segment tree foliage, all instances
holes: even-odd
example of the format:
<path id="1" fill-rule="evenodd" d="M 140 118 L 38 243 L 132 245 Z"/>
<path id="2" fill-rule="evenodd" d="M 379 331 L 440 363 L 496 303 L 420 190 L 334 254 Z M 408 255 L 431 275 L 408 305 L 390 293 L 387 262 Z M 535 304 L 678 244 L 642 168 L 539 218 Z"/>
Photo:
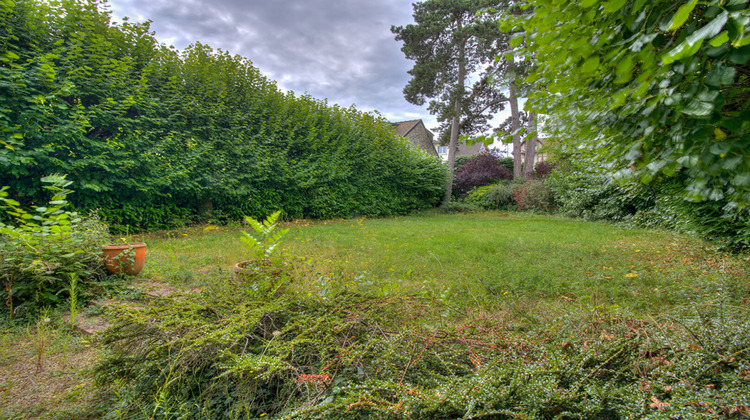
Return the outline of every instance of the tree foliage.
<path id="1" fill-rule="evenodd" d="M 750 52 L 750 11 L 747 0 L 670 1 L 583 0 L 572 2 L 549 0 L 530 0 L 533 12 L 516 27 L 524 29 L 527 46 L 525 53 L 535 55 L 538 65 L 526 79 L 540 87 L 532 97 L 535 109 L 555 118 L 568 147 L 589 150 L 612 171 L 623 177 L 636 177 L 646 184 L 659 177 L 686 176 L 686 197 L 695 201 L 729 199 L 728 207 L 747 206 L 750 199 L 750 129 L 748 103 L 748 80 Z M 500 24 L 506 31 L 514 28 L 511 19 Z"/>
<path id="2" fill-rule="evenodd" d="M 286 217 L 328 217 L 400 214 L 435 204 L 444 191 L 446 174 L 442 162 L 412 149 L 382 118 L 308 97 L 282 92 L 247 59 L 196 43 L 182 52 L 157 43 L 146 23 L 113 23 L 103 1 L 80 0 L 52 3 L 23 0 L 0 2 L 0 185 L 6 185 L 22 201 L 42 202 L 39 180 L 48 173 L 65 173 L 76 185 L 75 205 L 80 208 L 100 208 L 113 224 L 133 224 L 145 227 L 163 226 L 176 218 L 230 217 L 238 219 L 247 214 L 261 217 L 283 207 Z"/>
<path id="3" fill-rule="evenodd" d="M 422 106 L 429 97 L 429 109 L 442 124 L 442 134 L 450 133 L 448 161 L 449 173 L 453 172 L 459 134 L 468 135 L 488 129 L 487 123 L 493 113 L 501 110 L 506 98 L 490 80 L 492 72 L 488 67 L 500 51 L 500 47 L 506 40 L 490 15 L 484 12 L 488 8 L 501 6 L 505 2 L 501 0 L 429 0 L 413 4 L 415 24 L 390 28 L 398 40 L 404 43 L 402 50 L 407 58 L 415 61 L 414 67 L 408 73 L 413 76 L 404 89 L 404 95 L 409 102 Z M 471 76 L 478 76 L 469 91 L 467 85 Z M 448 187 L 445 202 L 450 200 L 451 191 Z"/>

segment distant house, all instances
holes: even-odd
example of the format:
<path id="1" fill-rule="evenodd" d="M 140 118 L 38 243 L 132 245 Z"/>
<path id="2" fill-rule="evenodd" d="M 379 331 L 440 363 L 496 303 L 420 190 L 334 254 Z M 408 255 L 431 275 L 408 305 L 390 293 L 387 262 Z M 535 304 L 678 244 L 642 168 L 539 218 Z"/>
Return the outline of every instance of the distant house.
<path id="1" fill-rule="evenodd" d="M 422 120 L 418 119 L 419 120 L 414 120 L 391 123 L 395 127 L 398 134 L 403 137 L 407 138 L 412 145 L 421 149 L 434 156 L 438 156 L 438 153 L 435 148 L 434 143 L 434 135 L 425 126 Z"/>
<path id="2" fill-rule="evenodd" d="M 535 156 L 534 163 L 535 164 L 542 162 L 547 158 L 546 153 L 542 152 L 544 144 L 544 141 L 541 139 L 537 139 L 536 150 Z M 521 161 L 525 163 L 526 147 L 526 142 L 525 140 L 521 142 Z"/>
<path id="3" fill-rule="evenodd" d="M 456 152 L 455 157 L 464 156 L 473 156 L 479 154 L 483 150 L 484 146 L 483 142 L 478 142 L 468 147 L 465 142 L 459 142 Z M 438 150 L 438 155 L 444 160 L 448 160 L 448 145 L 443 146 L 438 144 L 438 142 L 435 142 L 435 146 Z"/>

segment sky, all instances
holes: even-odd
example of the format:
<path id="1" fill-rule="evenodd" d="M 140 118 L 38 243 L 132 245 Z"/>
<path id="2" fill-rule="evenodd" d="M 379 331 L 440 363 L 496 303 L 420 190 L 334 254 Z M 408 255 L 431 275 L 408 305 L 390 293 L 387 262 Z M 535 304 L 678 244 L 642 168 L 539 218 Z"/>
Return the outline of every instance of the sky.
<path id="1" fill-rule="evenodd" d="M 400 52 L 401 45 L 390 31 L 391 25 L 402 26 L 413 22 L 411 0 L 108 0 L 114 19 L 119 21 L 124 15 L 137 22 L 152 20 L 151 28 L 160 42 L 182 49 L 197 42 L 248 58 L 264 75 L 277 82 L 281 88 L 348 107 L 354 105 L 361 111 L 378 111 L 391 122 L 422 118 L 430 129 L 437 126 L 435 119 L 425 108 L 412 105 L 405 100 L 402 91 L 411 76 L 406 73 L 414 64 Z"/>

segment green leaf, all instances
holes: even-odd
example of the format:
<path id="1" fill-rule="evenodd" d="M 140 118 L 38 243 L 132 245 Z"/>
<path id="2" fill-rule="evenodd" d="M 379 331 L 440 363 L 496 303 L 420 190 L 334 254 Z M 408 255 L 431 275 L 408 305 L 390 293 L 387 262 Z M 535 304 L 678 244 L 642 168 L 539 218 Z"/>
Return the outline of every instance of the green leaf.
<path id="1" fill-rule="evenodd" d="M 750 44 L 750 35 L 748 35 L 734 42 L 732 42 L 732 46 L 735 47 L 742 47 Z"/>
<path id="2" fill-rule="evenodd" d="M 750 58 L 750 46 L 746 46 L 738 49 L 735 49 L 730 52 L 728 56 L 728 61 L 733 64 L 744 65 Z"/>
<path id="3" fill-rule="evenodd" d="M 727 31 L 723 31 L 718 35 L 711 39 L 710 44 L 713 47 L 718 47 L 725 43 L 729 41 L 729 37 Z"/>
<path id="4" fill-rule="evenodd" d="M 617 77 L 614 83 L 625 83 L 629 81 L 632 76 L 632 72 L 634 65 L 634 61 L 632 55 L 627 55 L 616 65 L 616 73 Z"/>
<path id="5" fill-rule="evenodd" d="M 710 22 L 700 29 L 691 34 L 687 39 L 688 43 L 692 45 L 694 43 L 699 40 L 702 40 L 716 36 L 722 29 L 727 22 L 729 16 L 728 12 L 724 11 Z"/>
<path id="6" fill-rule="evenodd" d="M 701 118 L 706 118 L 711 115 L 714 109 L 713 103 L 696 100 L 690 102 L 686 108 L 682 110 L 683 113 L 694 117 Z"/>
<path id="7" fill-rule="evenodd" d="M 580 0 L 579 3 L 580 6 L 584 8 L 589 8 L 599 3 L 599 0 Z"/>
<path id="8" fill-rule="evenodd" d="M 690 14 L 693 10 L 697 4 L 697 0 L 691 0 L 679 7 L 677 11 L 673 16 L 667 29 L 671 31 L 678 29 L 688 20 Z"/>
<path id="9" fill-rule="evenodd" d="M 676 47 L 665 54 L 662 58 L 664 64 L 666 65 L 678 60 L 695 55 L 701 47 L 703 40 L 699 40 L 695 43 L 691 45 L 686 39 Z"/>
<path id="10" fill-rule="evenodd" d="M 744 172 L 746 173 L 741 173 L 735 176 L 732 182 L 734 185 L 741 186 L 750 186 L 750 172 Z"/>
<path id="11" fill-rule="evenodd" d="M 599 56 L 595 55 L 590 57 L 583 63 L 583 64 L 580 69 L 582 73 L 589 73 L 593 72 L 599 67 L 600 63 L 600 61 Z"/>
<path id="12" fill-rule="evenodd" d="M 710 146 L 709 152 L 714 155 L 720 156 L 722 157 L 728 153 L 731 148 L 731 144 L 724 142 L 718 142 L 720 143 L 715 143 Z"/>
<path id="13" fill-rule="evenodd" d="M 736 74 L 736 69 L 733 67 L 728 67 L 719 61 L 710 72 L 706 76 L 705 83 L 710 86 L 715 87 L 720 87 L 723 85 L 731 85 L 734 81 Z"/>
<path id="14" fill-rule="evenodd" d="M 608 13 L 613 13 L 618 11 L 622 8 L 627 4 L 627 0 L 610 0 L 604 4 L 604 11 Z"/>

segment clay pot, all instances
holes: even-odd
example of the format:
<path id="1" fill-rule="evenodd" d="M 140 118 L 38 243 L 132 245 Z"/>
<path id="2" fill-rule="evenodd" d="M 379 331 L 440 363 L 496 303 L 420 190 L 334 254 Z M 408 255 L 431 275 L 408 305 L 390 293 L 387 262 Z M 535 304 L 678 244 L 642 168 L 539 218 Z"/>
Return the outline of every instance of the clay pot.
<path id="1" fill-rule="evenodd" d="M 281 268 L 272 266 L 271 261 L 259 260 L 249 260 L 240 262 L 234 265 L 233 269 L 236 278 L 240 279 L 242 278 L 249 279 L 261 277 L 278 277 L 281 273 Z"/>
<path id="2" fill-rule="evenodd" d="M 102 248 L 105 265 L 109 273 L 114 274 L 122 273 L 135 276 L 143 269 L 145 262 L 145 257 L 146 243 L 136 243 L 134 244 L 124 244 L 104 246 Z"/>

